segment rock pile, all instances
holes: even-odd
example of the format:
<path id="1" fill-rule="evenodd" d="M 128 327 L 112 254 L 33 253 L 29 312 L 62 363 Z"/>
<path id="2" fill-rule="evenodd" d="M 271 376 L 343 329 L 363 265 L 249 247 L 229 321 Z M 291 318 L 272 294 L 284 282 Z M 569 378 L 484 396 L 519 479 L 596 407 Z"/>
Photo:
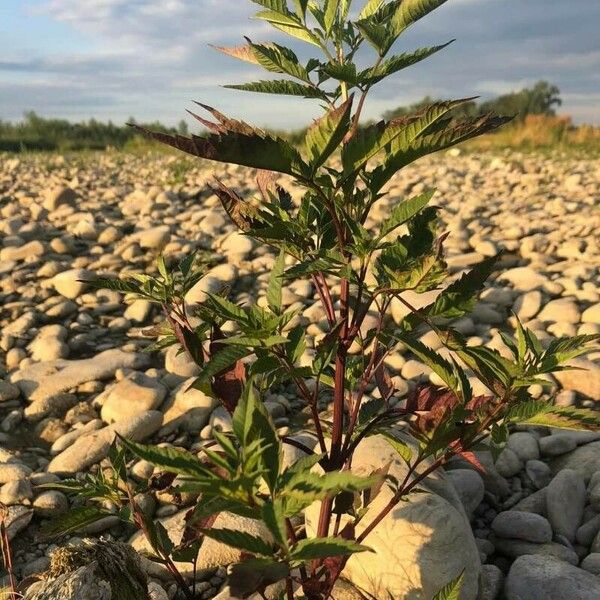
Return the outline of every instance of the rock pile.
<path id="1" fill-rule="evenodd" d="M 101 469 L 115 434 L 198 450 L 215 428 L 231 427 L 227 413 L 199 391 L 183 393 L 198 370 L 184 354 L 149 355 L 142 352 L 149 342 L 139 330 L 161 319 L 155 307 L 140 299 L 127 304 L 116 291 L 91 289 L 85 282 L 91 274 L 115 276 L 133 272 L 153 272 L 159 252 L 173 263 L 197 250 L 211 254 L 210 270 L 186 297 L 190 304 L 201 301 L 207 292 L 229 287 L 236 302 L 262 302 L 274 255 L 234 230 L 207 187 L 215 166 L 183 162 L 173 157 L 145 159 L 106 153 L 91 161 L 36 157 L 0 162 L 0 501 L 8 506 L 7 531 L 14 544 L 19 578 L 47 570 L 55 545 L 33 541 L 40 522 L 69 510 L 73 502 L 60 491 L 46 491 L 41 485 Z M 515 431 L 496 463 L 484 452 L 479 457 L 487 472 L 481 475 L 457 461 L 439 486 L 426 497 L 412 501 L 390 530 L 409 531 L 413 545 L 406 549 L 400 540 L 380 540 L 384 554 L 375 565 L 356 564 L 354 582 L 364 588 L 371 568 L 384 568 L 395 551 L 398 566 L 409 557 L 415 568 L 402 579 L 397 572 L 377 572 L 378 581 L 403 597 L 409 587 L 430 589 L 447 574 L 432 539 L 449 544 L 448 556 L 462 552 L 451 536 L 476 550 L 467 562 L 470 583 L 463 599 L 475 600 L 479 570 L 479 600 L 584 599 L 600 597 L 600 437 L 539 429 Z M 390 197 L 375 205 L 370 228 L 400 199 L 437 185 L 436 201 L 448 231 L 449 268 L 455 276 L 483 258 L 503 250 L 502 272 L 485 291 L 473 314 L 458 321 L 457 328 L 471 340 L 507 352 L 499 332 L 514 326 L 512 311 L 545 343 L 558 336 L 600 332 L 600 214 L 597 210 L 600 168 L 598 161 L 519 156 L 453 155 L 424 160 L 391 181 Z M 600 398 L 600 353 L 575 363 L 588 371 L 564 371 L 549 379 L 561 404 L 595 407 Z M 284 291 L 284 305 L 300 308 L 309 339 L 303 362 L 308 362 L 328 325 L 311 283 L 300 280 Z M 398 388 L 405 393 L 422 378 L 437 382 L 435 374 L 406 352 L 387 359 Z M 278 426 L 287 432 L 289 415 L 301 406 L 293 387 L 271 391 L 264 399 Z M 147 493 L 141 500 L 149 516 L 175 522 L 184 508 L 168 495 Z M 225 575 L 220 551 L 204 557 L 206 567 L 200 589 L 202 598 L 214 597 Z M 112 514 L 82 533 L 127 541 L 131 533 Z M 215 169 L 222 182 L 244 191 L 255 187 L 246 170 L 222 166 Z M 173 599 L 175 589 L 163 571 L 143 562 L 153 581 Z M 152 466 L 141 460 L 131 467 L 131 477 L 142 482 L 152 474 Z M 391 326 L 405 315 L 403 304 L 392 305 Z M 424 306 L 432 298 L 414 295 L 411 303 Z M 436 349 L 440 343 L 428 333 L 422 340 Z M 544 389 L 533 387 L 533 395 L 541 398 Z M 303 191 L 290 186 L 294 199 Z M 476 394 L 485 390 L 473 379 Z"/>

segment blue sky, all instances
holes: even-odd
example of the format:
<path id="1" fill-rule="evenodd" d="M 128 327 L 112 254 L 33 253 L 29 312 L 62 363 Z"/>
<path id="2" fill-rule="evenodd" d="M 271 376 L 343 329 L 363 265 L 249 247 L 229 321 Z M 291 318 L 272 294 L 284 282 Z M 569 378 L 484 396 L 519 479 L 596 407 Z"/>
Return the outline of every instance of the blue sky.
<path id="1" fill-rule="evenodd" d="M 140 121 L 157 119 L 175 125 L 185 114 L 193 99 L 214 105 L 229 114 L 264 126 L 283 127 L 304 125 L 318 113 L 318 106 L 310 101 L 250 94 L 222 89 L 219 85 L 264 78 L 264 72 L 214 52 L 207 44 L 236 45 L 243 41 L 242 34 L 258 40 L 282 39 L 261 22 L 250 19 L 258 7 L 247 0 L 0 0 L 0 119 L 18 120 L 27 109 L 43 115 L 80 120 L 92 117 L 122 123 L 131 115 Z M 438 55 L 389 79 L 371 97 L 365 114 L 375 118 L 389 108 L 415 101 L 426 95 L 445 98 L 478 95 L 487 97 L 521 88 L 543 78 L 559 85 L 564 102 L 561 112 L 572 115 L 577 122 L 600 122 L 600 0 L 450 0 L 443 6 L 409 30 L 398 44 L 399 52 L 445 42 L 456 37 L 457 41 Z M 309 52 L 292 43 L 297 51 L 308 58 Z M 353 0 L 357 7 L 365 0 Z"/>

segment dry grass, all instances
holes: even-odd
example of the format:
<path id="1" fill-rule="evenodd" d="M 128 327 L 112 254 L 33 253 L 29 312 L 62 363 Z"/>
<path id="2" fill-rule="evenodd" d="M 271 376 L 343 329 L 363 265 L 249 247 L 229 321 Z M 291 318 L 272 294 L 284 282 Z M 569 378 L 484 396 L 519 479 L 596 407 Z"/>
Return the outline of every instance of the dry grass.
<path id="1" fill-rule="evenodd" d="M 483 149 L 510 148 L 522 150 L 545 149 L 555 149 L 568 150 L 585 148 L 600 153 L 600 127 L 588 125 L 574 126 L 570 117 L 556 116 L 530 115 L 522 122 L 507 126 L 494 133 L 469 142 L 465 145 L 471 149 Z"/>

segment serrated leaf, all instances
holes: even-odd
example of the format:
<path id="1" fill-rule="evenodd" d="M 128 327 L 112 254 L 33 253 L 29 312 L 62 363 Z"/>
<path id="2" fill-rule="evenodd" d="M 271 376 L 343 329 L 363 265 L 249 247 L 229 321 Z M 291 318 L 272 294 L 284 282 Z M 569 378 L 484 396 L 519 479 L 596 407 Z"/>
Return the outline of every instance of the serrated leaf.
<path id="1" fill-rule="evenodd" d="M 382 4 L 384 0 L 367 0 L 364 6 L 361 10 L 358 16 L 358 20 L 362 20 L 367 19 L 374 14 L 375 14 Z"/>
<path id="2" fill-rule="evenodd" d="M 201 531 L 208 537 L 229 546 L 254 554 L 269 556 L 273 555 L 273 546 L 269 543 L 261 538 L 243 531 L 224 528 L 209 528 Z"/>
<path id="3" fill-rule="evenodd" d="M 327 100 L 328 96 L 325 92 L 316 87 L 287 80 L 263 80 L 259 81 L 242 84 L 229 84 L 224 86 L 225 88 L 246 91 L 270 94 L 288 95 L 314 99 Z"/>
<path id="4" fill-rule="evenodd" d="M 462 572 L 457 578 L 450 582 L 439 591 L 435 595 L 432 600 L 459 600 L 462 588 L 464 577 L 464 572 Z"/>
<path id="5" fill-rule="evenodd" d="M 364 70 L 359 74 L 358 79 L 363 84 L 374 85 L 386 77 L 415 64 L 442 50 L 454 41 L 453 40 L 444 44 L 430 47 L 422 48 L 415 51 L 394 56 L 382 62 L 376 67 Z"/>
<path id="6" fill-rule="evenodd" d="M 373 551 L 371 548 L 353 541 L 335 537 L 322 537 L 320 538 L 312 538 L 300 540 L 292 550 L 290 558 L 297 561 L 305 561 L 336 556 L 349 556 L 356 553 L 368 551 Z"/>
<path id="7" fill-rule="evenodd" d="M 274 501 L 267 501 L 262 508 L 262 516 L 265 524 L 277 542 L 286 549 L 288 544 L 287 539 L 287 530 L 283 510 L 280 501 L 276 500 Z"/>
<path id="8" fill-rule="evenodd" d="M 255 55 L 250 45 L 246 45 L 235 47 L 227 47 L 217 46 L 211 45 L 212 48 L 222 53 L 227 55 L 252 64 L 260 64 Z"/>
<path id="9" fill-rule="evenodd" d="M 412 24 L 440 6 L 448 0 L 403 0 L 393 17 L 391 23 L 391 27 L 396 37 Z"/>
<path id="10" fill-rule="evenodd" d="M 281 315 L 282 303 L 283 275 L 285 264 L 285 253 L 282 248 L 278 257 L 274 263 L 269 279 L 266 295 L 268 305 L 274 314 Z"/>
<path id="11" fill-rule="evenodd" d="M 282 139 L 268 134 L 241 121 L 230 119 L 210 107 L 201 105 L 216 118 L 216 123 L 196 117 L 212 132 L 203 137 L 193 135 L 189 137 L 168 134 L 160 131 L 152 131 L 135 124 L 130 124 L 146 136 L 198 157 L 219 162 L 230 163 L 253 168 L 275 171 L 291 175 L 303 173 L 305 166 L 297 150 L 288 142 Z"/>
<path id="12" fill-rule="evenodd" d="M 204 478 L 212 476 L 209 471 L 202 465 L 198 458 L 189 452 L 171 447 L 161 447 L 154 445 L 145 445 L 120 437 L 120 443 L 137 456 L 168 472 L 195 478 Z"/>
<path id="13" fill-rule="evenodd" d="M 387 432 L 382 435 L 386 440 L 398 454 L 406 464 L 410 464 L 410 461 L 412 457 L 412 451 L 408 444 L 400 440 L 392 434 Z"/>
<path id="14" fill-rule="evenodd" d="M 320 48 L 320 43 L 317 37 L 296 17 L 291 13 L 286 14 L 272 10 L 265 10 L 257 13 L 256 18 L 267 21 L 275 28 L 293 37 L 312 44 Z"/>
<path id="15" fill-rule="evenodd" d="M 43 539 L 55 537 L 75 532 L 111 514 L 110 512 L 97 506 L 72 507 L 66 514 L 59 516 L 55 516 L 41 527 L 40 534 Z"/>
<path id="16" fill-rule="evenodd" d="M 328 112 L 322 117 L 314 122 L 307 130 L 305 138 L 305 143 L 311 172 L 314 173 L 329 157 L 339 145 L 350 128 L 350 117 L 352 105 L 352 96 L 340 106 Z"/>
<path id="17" fill-rule="evenodd" d="M 325 31 L 328 36 L 330 34 L 335 23 L 338 11 L 339 4 L 339 0 L 325 0 L 324 15 L 324 19 Z"/>
<path id="18" fill-rule="evenodd" d="M 384 237 L 390 233 L 395 229 L 405 223 L 413 217 L 429 203 L 436 190 L 430 190 L 417 196 L 413 197 L 398 204 L 393 208 L 389 217 L 382 223 L 380 237 Z"/>
<path id="19" fill-rule="evenodd" d="M 462 121 L 451 120 L 439 120 L 456 105 L 472 99 L 466 99 L 460 101 L 439 103 L 429 108 L 417 117 L 406 118 L 407 126 L 402 135 L 396 136 L 384 163 L 373 170 L 371 180 L 370 188 L 373 193 L 377 192 L 398 170 L 422 157 L 451 147 L 465 141 L 492 131 L 510 121 L 513 117 L 500 117 L 490 114 L 475 118 Z M 434 124 L 441 125 L 440 129 L 435 129 Z"/>

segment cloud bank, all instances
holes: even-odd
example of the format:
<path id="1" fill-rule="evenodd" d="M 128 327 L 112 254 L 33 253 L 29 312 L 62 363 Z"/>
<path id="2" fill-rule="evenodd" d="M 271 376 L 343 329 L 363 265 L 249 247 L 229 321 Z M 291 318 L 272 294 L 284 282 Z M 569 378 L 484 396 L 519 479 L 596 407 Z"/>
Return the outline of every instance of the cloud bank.
<path id="1" fill-rule="evenodd" d="M 264 23 L 250 19 L 256 6 L 246 0 L 49 0 L 35 1 L 6 0 L 13 30 L 3 37 L 0 24 L 0 118 L 18 119 L 25 110 L 33 109 L 43 115 L 79 119 L 92 117 L 123 122 L 131 115 L 140 120 L 156 120 L 176 124 L 193 98 L 217 106 L 224 111 L 259 124 L 279 127 L 302 126 L 318 113 L 318 106 L 307 101 L 246 94 L 222 89 L 221 85 L 263 77 L 259 70 L 214 52 L 207 44 L 234 45 L 247 35 L 256 40 L 277 38 Z M 388 108 L 417 100 L 427 94 L 437 97 L 458 97 L 480 93 L 484 97 L 518 89 L 544 78 L 560 86 L 564 101 L 563 112 L 572 114 L 577 121 L 600 122 L 600 47 L 596 29 L 600 18 L 600 3 L 583 0 L 558 1 L 546 0 L 452 0 L 411 29 L 398 44 L 401 51 L 457 39 L 449 48 L 418 66 L 401 72 L 372 95 L 366 116 L 376 117 Z M 60 26 L 60 34 L 49 33 Z M 310 55 L 295 45 L 304 56 Z"/>

